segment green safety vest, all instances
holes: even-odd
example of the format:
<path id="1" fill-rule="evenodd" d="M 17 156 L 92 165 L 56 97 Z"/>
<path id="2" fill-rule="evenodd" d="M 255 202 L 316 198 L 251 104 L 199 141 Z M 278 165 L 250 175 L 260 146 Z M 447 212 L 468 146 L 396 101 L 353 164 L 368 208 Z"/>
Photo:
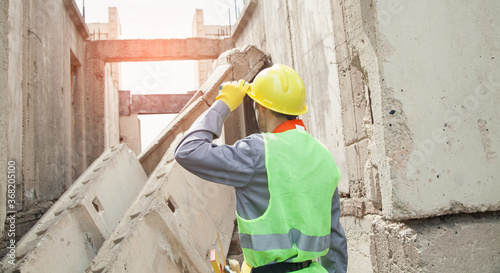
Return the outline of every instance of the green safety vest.
<path id="1" fill-rule="evenodd" d="M 330 242 L 332 197 L 340 179 L 340 172 L 327 148 L 310 135 L 304 130 L 293 129 L 278 134 L 268 133 L 263 134 L 265 146 L 265 165 L 267 172 L 270 197 L 268 208 L 263 215 L 251 220 L 243 219 L 237 213 L 237 219 L 240 236 L 240 240 L 245 260 L 250 266 L 257 267 L 274 262 L 282 262 L 291 259 L 292 262 L 301 262 L 325 255 L 328 251 Z M 309 268 L 317 268 L 313 270 L 299 272 L 327 272 L 318 263 L 314 263 Z"/>

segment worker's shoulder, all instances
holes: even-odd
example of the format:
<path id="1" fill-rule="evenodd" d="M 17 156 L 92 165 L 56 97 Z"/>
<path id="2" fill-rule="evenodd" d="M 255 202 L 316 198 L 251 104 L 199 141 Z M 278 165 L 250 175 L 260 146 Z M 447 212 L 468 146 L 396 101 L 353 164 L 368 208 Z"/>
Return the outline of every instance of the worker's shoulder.
<path id="1" fill-rule="evenodd" d="M 239 148 L 244 147 L 248 148 L 249 149 L 255 149 L 257 150 L 264 149 L 264 142 L 263 138 L 261 134 L 254 133 L 244 138 L 239 140 L 234 143 L 234 146 Z"/>
<path id="2" fill-rule="evenodd" d="M 250 135 L 237 141 L 232 145 L 233 149 L 237 150 L 240 154 L 252 157 L 256 159 L 258 159 L 262 157 L 264 153 L 265 147 L 264 141 L 262 135 L 258 134 L 252 134 Z"/>
<path id="3" fill-rule="evenodd" d="M 239 140 L 240 141 L 248 143 L 255 145 L 264 145 L 263 135 L 259 133 L 255 133 L 248 136 L 243 139 Z"/>

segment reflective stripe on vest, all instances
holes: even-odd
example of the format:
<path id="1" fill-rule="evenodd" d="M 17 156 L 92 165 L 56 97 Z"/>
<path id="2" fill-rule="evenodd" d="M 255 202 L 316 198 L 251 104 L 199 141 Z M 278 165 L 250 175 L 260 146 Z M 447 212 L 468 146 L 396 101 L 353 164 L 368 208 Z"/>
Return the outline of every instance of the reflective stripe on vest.
<path id="1" fill-rule="evenodd" d="M 241 245 L 246 262 L 255 268 L 274 262 L 290 261 L 297 262 L 307 261 L 326 254 L 330 245 L 331 219 L 331 200 L 340 178 L 340 173 L 329 151 L 319 142 L 303 130 L 292 129 L 284 132 L 275 134 L 269 133 L 263 134 L 265 146 L 265 164 L 268 178 L 270 197 L 268 208 L 263 215 L 255 219 L 243 219 L 237 214 Z"/>
<path id="2" fill-rule="evenodd" d="M 309 236 L 302 233 L 296 229 L 292 229 L 286 234 L 273 234 L 259 235 L 241 234 L 240 239 L 241 248 L 248 248 L 257 251 L 265 251 L 275 249 L 289 249 L 293 247 L 293 243 L 294 241 L 297 248 L 303 251 L 316 252 L 320 252 L 329 247 L 330 238 L 330 234 L 323 236 Z"/>

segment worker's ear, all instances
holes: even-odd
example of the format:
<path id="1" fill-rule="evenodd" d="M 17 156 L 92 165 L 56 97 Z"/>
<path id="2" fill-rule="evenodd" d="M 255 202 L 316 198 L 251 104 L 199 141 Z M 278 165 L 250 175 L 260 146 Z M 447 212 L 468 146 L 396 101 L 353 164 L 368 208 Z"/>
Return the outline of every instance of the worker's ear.
<path id="1" fill-rule="evenodd" d="M 262 113 L 269 110 L 269 109 L 259 104 L 258 105 L 258 106 L 260 110 Z"/>
<path id="2" fill-rule="evenodd" d="M 265 107 L 259 104 L 257 104 L 258 106 L 257 105 L 259 113 L 262 117 L 267 117 L 267 116 L 269 109 L 268 109 Z"/>

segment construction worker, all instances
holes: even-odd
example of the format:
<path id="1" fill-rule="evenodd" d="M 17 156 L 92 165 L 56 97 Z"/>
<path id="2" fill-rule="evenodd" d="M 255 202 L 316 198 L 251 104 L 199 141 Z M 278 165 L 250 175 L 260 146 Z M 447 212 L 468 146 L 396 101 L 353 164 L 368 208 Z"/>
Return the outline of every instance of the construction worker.
<path id="1" fill-rule="evenodd" d="M 306 132 L 304 122 L 296 117 L 309 111 L 305 99 L 305 89 L 303 81 L 292 68 L 277 64 L 260 72 L 251 85 L 243 81 L 228 83 L 224 83 L 215 103 L 197 119 L 176 147 L 175 158 L 184 168 L 203 179 L 234 187 L 236 195 L 236 212 L 241 244 L 245 261 L 253 272 L 346 272 L 347 264 L 347 250 L 345 234 L 339 222 L 340 208 L 337 186 L 340 178 L 339 170 L 327 148 Z M 233 145 L 217 145 L 211 142 L 220 136 L 223 123 L 230 113 L 241 104 L 246 93 L 254 100 L 254 108 L 261 134 L 253 134 L 238 141 Z"/>

